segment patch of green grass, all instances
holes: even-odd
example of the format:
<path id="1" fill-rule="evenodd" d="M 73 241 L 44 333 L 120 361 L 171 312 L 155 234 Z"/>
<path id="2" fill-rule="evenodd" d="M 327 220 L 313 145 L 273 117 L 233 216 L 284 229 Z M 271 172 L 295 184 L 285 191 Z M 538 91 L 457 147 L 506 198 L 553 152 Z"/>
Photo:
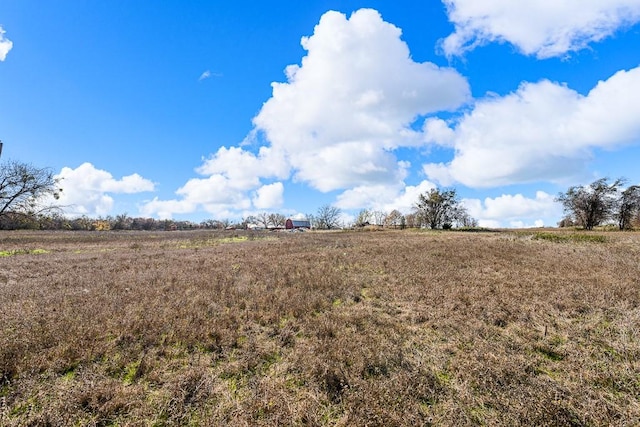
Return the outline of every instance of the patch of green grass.
<path id="1" fill-rule="evenodd" d="M 558 379 L 560 374 L 557 370 L 550 369 L 543 367 L 539 367 L 534 370 L 534 371 L 536 375 L 540 375 L 543 374 L 553 379 Z"/>
<path id="2" fill-rule="evenodd" d="M 23 250 L 11 250 L 9 251 L 0 251 L 0 257 L 5 257 L 12 256 L 25 253 Z"/>
<path id="3" fill-rule="evenodd" d="M 435 375 L 439 382 L 444 385 L 448 385 L 450 384 L 452 380 L 451 375 L 448 371 L 440 370 L 435 372 Z"/>
<path id="4" fill-rule="evenodd" d="M 6 257 L 18 255 L 26 255 L 30 254 L 35 255 L 46 254 L 50 252 L 44 249 L 14 249 L 16 250 L 12 250 L 0 251 L 0 257 Z"/>
<path id="5" fill-rule="evenodd" d="M 243 242 L 249 240 L 249 236 L 233 236 L 220 238 L 202 239 L 193 239 L 181 243 L 177 246 L 181 249 L 195 249 L 207 247 L 211 247 L 215 246 L 219 244 L 228 243 L 236 243 Z"/>
<path id="6" fill-rule="evenodd" d="M 74 379 L 75 378 L 78 365 L 72 365 L 68 367 L 62 372 L 62 378 L 66 381 L 70 381 Z"/>
<path id="7" fill-rule="evenodd" d="M 139 360 L 128 364 L 125 368 L 124 376 L 123 377 L 123 381 L 125 385 L 129 385 L 132 384 L 137 377 L 138 375 L 138 370 L 140 366 L 141 362 Z"/>
<path id="8" fill-rule="evenodd" d="M 546 358 L 553 361 L 561 361 L 566 357 L 562 353 L 555 350 L 554 349 L 547 346 L 537 346 L 535 350 Z"/>
<path id="9" fill-rule="evenodd" d="M 607 356 L 613 360 L 619 360 L 621 359 L 621 355 L 616 351 L 616 349 L 610 346 L 604 345 L 603 347 L 603 351 Z"/>
<path id="10" fill-rule="evenodd" d="M 8 396 L 10 392 L 10 389 L 9 384 L 5 384 L 1 386 L 0 387 L 0 398 L 2 398 Z"/>
<path id="11" fill-rule="evenodd" d="M 271 367 L 282 360 L 282 357 L 278 351 L 275 351 L 262 356 L 264 357 L 262 357 L 263 362 L 260 370 L 264 373 L 268 371 Z"/>
<path id="12" fill-rule="evenodd" d="M 498 232 L 500 231 L 484 227 L 459 227 L 461 228 L 457 228 L 453 229 L 456 231 L 469 232 L 488 232 L 493 233 Z"/>
<path id="13" fill-rule="evenodd" d="M 495 418 L 495 410 L 489 406 L 485 405 L 477 405 L 469 409 L 469 415 L 471 420 L 477 425 L 483 426 L 492 424 L 488 421 Z"/>
<path id="14" fill-rule="evenodd" d="M 545 232 L 538 232 L 533 235 L 533 240 L 542 240 L 561 243 L 566 242 L 574 242 L 597 243 L 603 243 L 607 241 L 606 237 L 601 235 L 595 234 L 578 233 L 570 234 L 559 233 Z"/>
<path id="15" fill-rule="evenodd" d="M 286 377 L 285 383 L 285 387 L 290 390 L 297 390 L 302 388 L 306 385 L 306 381 L 302 377 L 290 375 Z"/>
<path id="16" fill-rule="evenodd" d="M 42 249 L 34 249 L 30 251 L 30 254 L 44 254 L 49 253 L 49 251 Z"/>
<path id="17" fill-rule="evenodd" d="M 246 236 L 234 236 L 230 237 L 224 238 L 218 240 L 218 242 L 223 243 L 233 243 L 242 242 L 248 240 L 248 237 Z"/>
<path id="18" fill-rule="evenodd" d="M 240 400 L 246 396 L 247 392 L 247 381 L 246 377 L 239 373 L 234 375 L 230 375 L 225 378 L 223 378 L 226 382 L 228 391 L 233 399 L 237 399 Z"/>
<path id="19" fill-rule="evenodd" d="M 19 403 L 12 408 L 9 412 L 9 417 L 14 418 L 22 416 L 32 411 L 36 412 L 36 411 L 40 409 L 41 405 L 35 397 L 29 397 L 26 402 Z"/>

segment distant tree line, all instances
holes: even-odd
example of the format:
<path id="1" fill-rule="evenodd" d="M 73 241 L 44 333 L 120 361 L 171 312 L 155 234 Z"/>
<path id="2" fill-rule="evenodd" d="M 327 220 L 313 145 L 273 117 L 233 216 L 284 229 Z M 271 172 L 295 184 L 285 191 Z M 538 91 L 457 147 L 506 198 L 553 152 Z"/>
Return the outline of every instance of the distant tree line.
<path id="1" fill-rule="evenodd" d="M 110 230 L 169 230 L 247 228 L 251 226 L 267 229 L 285 228 L 286 217 L 281 213 L 265 212 L 244 218 L 239 222 L 209 219 L 198 223 L 187 221 L 161 220 L 150 218 L 134 218 L 124 214 L 94 219 L 84 216 L 70 219 L 63 216 L 61 207 L 55 204 L 63 190 L 51 170 L 16 161 L 8 161 L 0 164 L 0 229 Z M 566 216 L 558 223 L 560 227 L 577 226 L 589 230 L 604 223 L 615 224 L 621 230 L 627 230 L 640 225 L 640 185 L 625 186 L 627 180 L 619 178 L 612 182 L 607 178 L 601 178 L 585 186 L 572 186 L 565 192 L 559 193 L 555 200 L 562 204 Z M 395 209 L 388 213 L 377 210 L 362 209 L 350 226 L 359 228 L 371 225 L 401 229 L 419 227 L 434 229 L 446 229 L 478 226 L 478 221 L 470 216 L 459 199 L 455 189 L 434 189 L 419 195 L 411 213 L 403 214 Z M 345 228 L 342 212 L 338 207 L 327 204 L 318 208 L 317 213 L 305 216 L 312 228 L 321 229 Z"/>
<path id="2" fill-rule="evenodd" d="M 364 209 L 359 212 L 354 222 L 354 227 L 361 227 L 372 226 L 394 228 L 398 229 L 411 228 L 447 229 L 458 228 L 473 228 L 478 226 L 478 221 L 470 216 L 458 197 L 455 189 L 442 189 L 434 188 L 428 192 L 419 195 L 418 199 L 410 213 L 404 214 L 395 209 L 388 213 L 378 210 L 370 210 Z"/>
<path id="3" fill-rule="evenodd" d="M 253 215 L 243 219 L 242 223 L 248 224 L 252 224 L 264 229 L 270 229 L 285 228 L 286 218 L 283 214 L 277 213 L 273 213 L 263 212 L 256 215 Z"/>
<path id="4" fill-rule="evenodd" d="M 246 228 L 251 227 L 267 229 L 285 228 L 286 218 L 283 214 L 272 212 L 264 212 L 244 218 L 239 222 L 209 219 L 198 223 L 187 221 L 161 220 L 152 218 L 132 217 L 125 213 L 114 216 L 100 217 L 96 219 L 85 216 L 74 218 L 66 218 L 62 213 L 62 208 L 51 202 L 57 200 L 62 191 L 59 181 L 55 179 L 52 170 L 45 168 L 38 168 L 28 164 L 14 161 L 9 161 L 0 165 L 0 229 L 43 229 L 66 230 L 176 230 Z M 398 228 L 427 227 L 433 229 L 449 229 L 455 227 L 477 227 L 477 221 L 470 217 L 458 199 L 455 189 L 432 189 L 427 193 L 421 194 L 411 213 L 404 215 L 396 209 L 389 212 L 361 210 L 351 226 L 360 227 L 373 224 L 383 227 Z M 312 228 L 319 229 L 346 228 L 340 208 L 327 204 L 318 208 L 317 213 L 305 216 Z M 580 189 L 570 189 L 566 198 L 576 199 Z M 635 206 L 636 193 L 628 194 L 630 206 Z M 620 185 L 617 180 L 612 186 Z M 603 195 L 601 199 L 609 200 Z"/>
<path id="5" fill-rule="evenodd" d="M 636 185 L 625 187 L 626 182 L 625 178 L 619 178 L 612 182 L 607 178 L 601 178 L 585 186 L 572 186 L 565 192 L 559 193 L 556 200 L 562 204 L 566 216 L 559 223 L 559 227 L 577 226 L 589 230 L 606 223 L 614 224 L 621 230 L 629 230 L 636 226 L 640 225 L 640 186 Z"/>
<path id="6" fill-rule="evenodd" d="M 169 230 L 184 230 L 206 228 L 224 228 L 224 222 L 207 220 L 200 223 L 188 221 L 166 220 L 138 217 L 130 217 L 126 214 L 94 218 L 83 216 L 72 218 L 68 218 L 58 213 L 30 215 L 15 214 L 11 212 L 0 216 L 0 228 L 5 230 L 18 229 L 61 230 L 90 231 L 123 230 L 144 230 L 148 231 Z"/>

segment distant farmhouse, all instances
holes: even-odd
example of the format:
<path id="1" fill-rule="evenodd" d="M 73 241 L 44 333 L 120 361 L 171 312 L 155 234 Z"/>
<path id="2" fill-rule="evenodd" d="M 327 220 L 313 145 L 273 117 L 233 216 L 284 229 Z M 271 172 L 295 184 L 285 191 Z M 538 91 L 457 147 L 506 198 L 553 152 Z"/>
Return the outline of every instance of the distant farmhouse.
<path id="1" fill-rule="evenodd" d="M 287 219 L 285 223 L 285 227 L 287 230 L 298 229 L 311 229 L 311 225 L 310 221 L 306 220 L 299 220 Z"/>

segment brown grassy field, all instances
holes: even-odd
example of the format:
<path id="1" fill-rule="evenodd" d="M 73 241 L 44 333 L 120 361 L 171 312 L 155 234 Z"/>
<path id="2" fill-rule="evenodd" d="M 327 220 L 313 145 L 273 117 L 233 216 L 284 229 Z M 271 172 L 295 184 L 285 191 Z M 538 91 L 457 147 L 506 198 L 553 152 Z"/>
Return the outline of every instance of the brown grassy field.
<path id="1" fill-rule="evenodd" d="M 195 232 L 0 232 L 0 426 L 52 425 L 139 426 L 225 425 L 242 426 L 365 426 L 486 425 L 623 426 L 640 425 L 640 233 L 535 231 L 481 233 L 402 231 L 319 233 Z"/>

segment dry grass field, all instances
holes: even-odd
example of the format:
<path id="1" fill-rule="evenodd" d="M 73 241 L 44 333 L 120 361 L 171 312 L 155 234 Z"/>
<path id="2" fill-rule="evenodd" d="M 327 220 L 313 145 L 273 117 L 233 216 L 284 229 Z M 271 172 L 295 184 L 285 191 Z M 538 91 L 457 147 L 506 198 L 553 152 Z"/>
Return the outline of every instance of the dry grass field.
<path id="1" fill-rule="evenodd" d="M 640 233 L 535 231 L 481 233 L 406 231 L 317 233 L 181 232 L 0 232 L 0 426 L 224 426 L 453 426 L 482 425 L 625 426 L 640 425 Z"/>

